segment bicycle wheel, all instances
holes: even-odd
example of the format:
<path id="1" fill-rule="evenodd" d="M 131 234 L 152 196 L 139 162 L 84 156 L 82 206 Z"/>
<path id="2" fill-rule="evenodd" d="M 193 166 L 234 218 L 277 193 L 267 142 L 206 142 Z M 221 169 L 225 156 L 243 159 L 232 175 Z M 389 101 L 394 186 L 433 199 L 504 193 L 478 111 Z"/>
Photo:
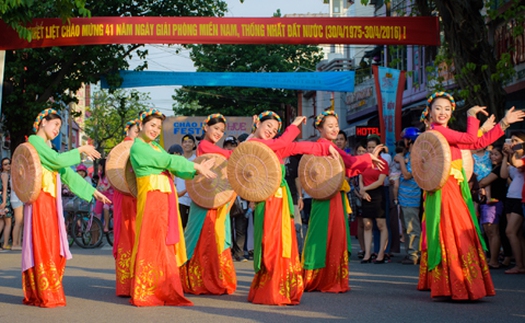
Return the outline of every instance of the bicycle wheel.
<path id="1" fill-rule="evenodd" d="M 103 227 L 102 223 L 98 218 L 94 217 L 90 218 L 87 214 L 83 213 L 76 213 L 73 224 L 75 230 L 72 230 L 75 243 L 81 247 L 87 249 L 96 248 L 100 246 L 102 242 L 103 236 Z"/>
<path id="2" fill-rule="evenodd" d="M 111 213 L 110 215 L 108 228 L 109 230 L 106 234 L 106 238 L 108 242 L 111 246 L 113 246 L 114 240 L 114 227 L 113 218 L 113 214 Z"/>

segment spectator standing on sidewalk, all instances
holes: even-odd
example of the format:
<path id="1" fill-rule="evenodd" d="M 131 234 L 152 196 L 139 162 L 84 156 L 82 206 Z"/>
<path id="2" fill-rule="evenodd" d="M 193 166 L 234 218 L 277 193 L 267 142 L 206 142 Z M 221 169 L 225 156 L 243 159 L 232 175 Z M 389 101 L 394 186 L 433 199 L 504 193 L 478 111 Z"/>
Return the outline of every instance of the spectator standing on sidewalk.
<path id="1" fill-rule="evenodd" d="M 419 246 L 421 231 L 421 223 L 419 215 L 420 214 L 421 192 L 420 188 L 413 178 L 410 157 L 414 142 L 420 133 L 419 129 L 414 127 L 410 127 L 403 130 L 401 135 L 404 141 L 408 151 L 405 155 L 401 154 L 397 154 L 394 159 L 400 166 L 402 174 L 400 181 L 398 193 L 398 202 L 401 208 L 402 214 L 403 233 L 404 237 L 406 256 L 401 262 L 403 264 L 418 264 L 419 258 Z"/>
<path id="2" fill-rule="evenodd" d="M 175 185 L 176 185 L 177 192 L 179 204 L 179 210 L 181 218 L 183 228 L 185 229 L 188 221 L 188 217 L 191 203 L 191 199 L 188 194 L 186 188 L 185 181 L 177 176 Z M 194 136 L 190 134 L 183 136 L 181 141 L 181 145 L 183 150 L 183 156 L 189 161 L 193 161 L 196 157 L 195 150 L 197 146 L 196 141 Z"/>

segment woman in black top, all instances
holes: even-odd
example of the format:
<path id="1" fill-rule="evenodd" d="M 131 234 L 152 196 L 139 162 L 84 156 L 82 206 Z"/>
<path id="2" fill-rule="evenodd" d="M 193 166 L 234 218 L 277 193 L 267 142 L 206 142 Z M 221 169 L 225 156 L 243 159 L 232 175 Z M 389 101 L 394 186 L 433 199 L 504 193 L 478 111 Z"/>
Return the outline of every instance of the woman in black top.
<path id="1" fill-rule="evenodd" d="M 489 244 L 490 258 L 488 264 L 489 268 L 495 269 L 499 268 L 500 265 L 498 260 L 501 243 L 499 229 L 499 223 L 502 216 L 504 215 L 503 210 L 504 200 L 506 196 L 507 188 L 505 179 L 501 178 L 500 173 L 503 158 L 502 147 L 500 146 L 496 146 L 490 151 L 490 156 L 493 166 L 492 172 L 481 180 L 479 184 L 481 188 L 486 187 L 490 187 L 491 199 L 480 206 L 481 222 L 483 229 L 487 236 Z"/>

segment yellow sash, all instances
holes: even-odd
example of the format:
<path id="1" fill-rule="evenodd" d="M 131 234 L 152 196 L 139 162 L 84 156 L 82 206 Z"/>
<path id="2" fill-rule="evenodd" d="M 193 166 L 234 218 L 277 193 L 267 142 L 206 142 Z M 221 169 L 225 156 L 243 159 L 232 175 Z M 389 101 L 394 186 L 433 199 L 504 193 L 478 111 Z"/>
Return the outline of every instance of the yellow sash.
<path id="1" fill-rule="evenodd" d="M 282 258 L 290 258 L 291 256 L 292 243 L 291 230 L 291 218 L 288 197 L 288 195 L 284 192 L 283 187 L 279 187 L 276 192 L 274 196 L 283 200 L 282 211 Z"/>
<path id="2" fill-rule="evenodd" d="M 135 241 L 132 252 L 131 260 L 131 264 L 135 263 L 136 255 L 138 250 L 138 246 L 140 234 L 140 229 L 142 226 L 143 215 L 144 213 L 147 195 L 149 191 L 159 190 L 163 193 L 172 193 L 171 189 L 170 178 L 167 176 L 162 174 L 151 175 L 140 177 L 137 178 L 138 195 L 137 198 L 137 214 L 135 228 L 136 226 L 135 235 Z M 181 238 L 178 243 L 174 245 L 176 256 L 177 265 L 180 267 L 187 261 L 186 249 L 185 245 L 184 234 L 181 221 L 179 221 L 179 235 Z M 130 266 L 130 273 L 133 278 L 134 272 L 134 265 Z M 175 193 L 175 197 L 178 205 L 178 200 Z"/>
<path id="3" fill-rule="evenodd" d="M 462 173 L 462 167 L 463 167 L 462 163 L 462 159 L 459 159 L 452 161 L 451 165 L 450 174 L 451 175 L 458 181 L 458 184 L 462 183 L 465 180 Z"/>
<path id="4" fill-rule="evenodd" d="M 55 198 L 56 198 L 56 177 L 57 173 L 48 170 L 44 167 L 42 167 L 42 191 L 49 193 L 49 194 Z"/>
<path id="5" fill-rule="evenodd" d="M 226 238 L 225 231 L 225 227 L 226 217 L 229 216 L 229 212 L 232 206 L 237 195 L 234 193 L 233 199 L 229 201 L 229 202 L 222 206 L 217 209 L 217 213 L 215 225 L 215 237 L 217 242 L 217 251 L 219 255 L 223 253 Z"/>
<path id="6" fill-rule="evenodd" d="M 348 215 L 352 213 L 352 210 L 349 202 L 348 195 L 347 193 L 350 192 L 351 189 L 349 184 L 346 179 L 345 179 L 342 184 L 340 191 L 342 191 L 346 194 L 343 194 L 343 205 Z"/>

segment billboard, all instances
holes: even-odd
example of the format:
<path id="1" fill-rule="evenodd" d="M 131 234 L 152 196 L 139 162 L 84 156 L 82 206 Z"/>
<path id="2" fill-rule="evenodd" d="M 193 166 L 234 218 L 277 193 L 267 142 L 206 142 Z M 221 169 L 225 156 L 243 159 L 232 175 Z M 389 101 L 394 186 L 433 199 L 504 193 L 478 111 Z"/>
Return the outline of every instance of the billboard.
<path id="1" fill-rule="evenodd" d="M 181 144 L 181 140 L 185 135 L 190 134 L 197 138 L 203 135 L 203 122 L 206 118 L 206 116 L 191 117 L 184 117 L 167 117 L 163 124 L 163 143 L 166 150 L 173 144 Z M 253 117 L 230 117 L 226 116 L 227 121 L 226 130 L 223 138 L 219 141 L 218 146 L 222 147 L 223 140 L 228 136 L 233 136 L 237 138 L 241 133 L 251 133 Z"/>

